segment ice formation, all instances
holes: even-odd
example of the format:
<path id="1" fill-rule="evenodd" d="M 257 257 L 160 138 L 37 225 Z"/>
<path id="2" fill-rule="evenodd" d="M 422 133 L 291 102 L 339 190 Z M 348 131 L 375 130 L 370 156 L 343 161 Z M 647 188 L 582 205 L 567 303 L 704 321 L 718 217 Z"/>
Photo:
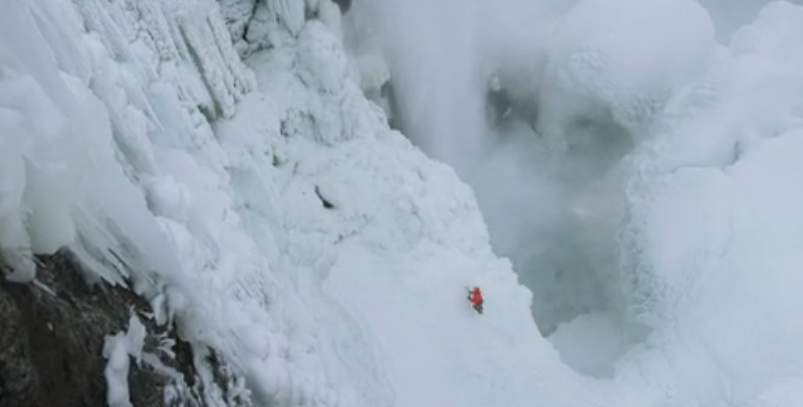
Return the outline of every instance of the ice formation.
<path id="1" fill-rule="evenodd" d="M 511 8 L 385 1 L 401 18 L 383 31 L 360 19 L 384 10 L 361 11 L 359 0 L 345 19 L 331 0 L 127 0 L 9 0 L 0 16 L 0 245 L 8 279 L 22 284 L 36 279 L 34 255 L 65 249 L 80 263 L 89 281 L 126 285 L 151 303 L 157 324 L 173 323 L 200 356 L 214 348 L 256 405 L 289 406 L 696 406 L 793 406 L 803 371 L 803 323 L 798 323 L 803 201 L 796 177 L 803 145 L 803 7 L 785 2 L 771 2 L 727 41 L 717 37 L 721 17 L 690 0 L 543 2 L 533 8 L 504 0 Z M 106 351 L 110 406 L 129 404 L 124 379 L 131 356 L 142 359 L 138 320 L 133 318 L 127 334 L 109 333 Z M 512 103 L 524 113 L 497 129 L 483 118 L 483 99 L 490 72 L 500 72 L 500 89 L 521 86 Z M 389 80 L 397 87 L 399 108 L 415 143 L 387 125 L 387 112 L 375 102 Z M 487 311 L 480 317 L 465 304 L 465 287 L 483 286 Z M 527 29 L 524 16 L 537 11 L 541 29 Z M 593 138 L 598 135 L 628 139 L 617 148 Z M 507 51 L 527 46 L 532 65 Z M 204 393 L 209 405 L 226 405 L 222 394 Z M 495 31 L 494 26 L 515 17 L 518 29 Z"/>

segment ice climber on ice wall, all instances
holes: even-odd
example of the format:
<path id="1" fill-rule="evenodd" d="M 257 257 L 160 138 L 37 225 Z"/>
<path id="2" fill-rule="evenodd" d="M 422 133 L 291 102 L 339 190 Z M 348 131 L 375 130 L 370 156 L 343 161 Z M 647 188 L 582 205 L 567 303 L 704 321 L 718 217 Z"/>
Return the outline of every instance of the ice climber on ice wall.
<path id="1" fill-rule="evenodd" d="M 479 287 L 475 286 L 473 290 L 469 290 L 468 298 L 474 309 L 481 315 L 483 311 L 483 305 L 484 301 Z"/>

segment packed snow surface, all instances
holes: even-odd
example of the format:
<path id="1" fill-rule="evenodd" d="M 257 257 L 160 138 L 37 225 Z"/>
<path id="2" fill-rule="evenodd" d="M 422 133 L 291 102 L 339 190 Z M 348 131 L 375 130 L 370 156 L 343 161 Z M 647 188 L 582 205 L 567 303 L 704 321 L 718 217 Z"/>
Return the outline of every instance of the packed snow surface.
<path id="1" fill-rule="evenodd" d="M 589 0 L 565 2 L 356 1 L 345 18 L 331 0 L 127 0 L 9 0 L 0 14 L 0 246 L 7 280 L 24 284 L 37 278 L 33 255 L 64 250 L 80 262 L 88 282 L 126 285 L 151 303 L 157 324 L 174 323 L 193 348 L 202 383 L 215 381 L 202 360 L 213 349 L 232 370 L 232 388 L 258 406 L 452 406 L 785 407 L 799 404 L 803 377 L 803 301 L 803 189 L 799 188 L 803 133 L 803 7 L 782 1 L 743 8 L 737 27 L 713 0 Z M 144 332 L 139 317 L 132 316 L 127 333 L 108 332 L 105 350 L 109 405 L 129 406 L 126 378 L 130 363 L 156 363 L 141 351 Z M 489 89 L 507 92 L 511 106 L 494 120 L 485 113 Z M 482 286 L 486 312 L 477 315 L 466 303 L 467 287 Z M 202 385 L 209 405 L 230 405 L 233 399 Z M 388 127 L 388 114 L 397 114 L 406 136 Z M 379 101 L 389 79 L 395 90 L 392 100 Z"/>

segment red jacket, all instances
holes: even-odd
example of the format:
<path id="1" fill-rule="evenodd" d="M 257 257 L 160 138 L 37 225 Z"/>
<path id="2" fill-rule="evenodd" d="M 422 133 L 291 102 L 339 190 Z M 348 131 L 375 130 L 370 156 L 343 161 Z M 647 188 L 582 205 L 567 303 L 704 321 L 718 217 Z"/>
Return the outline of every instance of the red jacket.
<path id="1" fill-rule="evenodd" d="M 481 304 L 483 301 L 482 295 L 480 290 L 479 287 L 475 287 L 472 293 L 471 292 L 470 300 L 472 304 Z"/>

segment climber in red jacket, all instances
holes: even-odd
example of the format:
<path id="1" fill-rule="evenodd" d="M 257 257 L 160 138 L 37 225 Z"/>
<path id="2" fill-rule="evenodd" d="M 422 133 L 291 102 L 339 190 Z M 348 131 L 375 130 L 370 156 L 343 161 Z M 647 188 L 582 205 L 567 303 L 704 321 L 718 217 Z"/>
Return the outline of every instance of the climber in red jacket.
<path id="1" fill-rule="evenodd" d="M 475 286 L 473 290 L 469 290 L 468 298 L 471 304 L 476 311 L 481 315 L 483 311 L 483 298 L 479 287 Z"/>

